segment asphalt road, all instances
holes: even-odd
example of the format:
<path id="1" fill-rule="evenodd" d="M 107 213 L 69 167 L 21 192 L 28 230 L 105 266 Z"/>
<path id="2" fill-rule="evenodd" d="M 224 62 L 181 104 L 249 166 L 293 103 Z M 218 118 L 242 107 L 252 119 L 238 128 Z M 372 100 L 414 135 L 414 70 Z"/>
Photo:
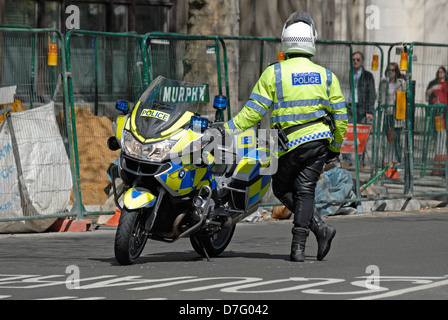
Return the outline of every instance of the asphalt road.
<path id="1" fill-rule="evenodd" d="M 121 266 L 116 263 L 113 251 L 115 227 L 102 227 L 91 232 L 0 235 L 0 301 L 17 300 L 75 300 L 79 299 L 98 300 L 179 300 L 170 312 L 207 312 L 198 308 L 189 310 L 183 302 L 191 301 L 188 307 L 199 306 L 211 299 L 222 301 L 213 313 L 241 312 L 241 308 L 224 307 L 225 301 L 251 301 L 269 308 L 273 301 L 302 300 L 388 299 L 405 300 L 423 299 L 448 300 L 448 212 L 426 212 L 422 213 L 389 213 L 331 217 L 325 220 L 337 228 L 337 232 L 332 249 L 324 261 L 316 261 L 317 243 L 310 233 L 306 251 L 307 257 L 305 263 L 295 263 L 288 261 L 291 236 L 291 221 L 277 221 L 250 223 L 244 222 L 238 225 L 233 239 L 226 251 L 220 256 L 209 261 L 197 255 L 193 250 L 188 239 L 182 239 L 172 244 L 149 241 L 141 258 L 132 266 Z M 253 313 L 256 306 L 251 306 Z"/>

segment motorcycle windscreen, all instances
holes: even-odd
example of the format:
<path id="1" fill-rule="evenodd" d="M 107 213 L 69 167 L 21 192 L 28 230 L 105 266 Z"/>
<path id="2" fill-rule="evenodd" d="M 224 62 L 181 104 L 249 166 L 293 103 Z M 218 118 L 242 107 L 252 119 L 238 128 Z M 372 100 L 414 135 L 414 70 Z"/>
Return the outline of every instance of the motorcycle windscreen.
<path id="1" fill-rule="evenodd" d="M 186 111 L 196 112 L 200 103 L 208 102 L 208 85 L 191 83 L 169 79 L 159 76 L 154 80 L 143 94 L 139 100 L 138 109 L 134 112 L 136 130 L 140 135 L 147 139 L 161 137 L 161 133 L 168 129 L 180 119 Z"/>
<path id="2" fill-rule="evenodd" d="M 149 105 L 139 104 L 135 114 L 135 124 L 137 132 L 143 137 L 147 139 L 152 138 L 158 138 L 162 136 L 161 133 L 167 130 L 181 118 L 185 111 L 186 110 L 179 110 L 176 105 L 164 103 L 160 101 L 155 101 Z"/>

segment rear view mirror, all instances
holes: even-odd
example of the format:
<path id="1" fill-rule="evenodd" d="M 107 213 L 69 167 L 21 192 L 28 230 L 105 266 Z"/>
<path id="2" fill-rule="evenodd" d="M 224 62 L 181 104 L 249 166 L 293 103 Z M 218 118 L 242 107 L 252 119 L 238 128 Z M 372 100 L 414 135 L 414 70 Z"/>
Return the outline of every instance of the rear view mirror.
<path id="1" fill-rule="evenodd" d="M 120 144 L 115 136 L 111 136 L 107 141 L 107 145 L 110 150 L 113 151 L 119 150 L 121 148 Z"/>

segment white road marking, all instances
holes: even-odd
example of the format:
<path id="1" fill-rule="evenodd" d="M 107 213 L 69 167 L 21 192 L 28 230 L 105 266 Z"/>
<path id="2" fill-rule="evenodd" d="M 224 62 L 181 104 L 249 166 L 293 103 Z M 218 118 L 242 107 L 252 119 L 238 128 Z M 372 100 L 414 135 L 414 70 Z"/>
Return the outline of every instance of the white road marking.
<path id="1" fill-rule="evenodd" d="M 361 297 L 359 298 L 353 299 L 356 300 L 370 300 L 386 298 L 393 297 L 412 292 L 415 292 L 434 288 L 441 287 L 447 285 L 448 285 L 448 280 L 442 280 L 444 281 L 433 282 L 435 283 L 426 284 L 410 288 L 403 289 L 391 291 L 385 293 L 372 296 Z"/>
<path id="2" fill-rule="evenodd" d="M 338 288 L 345 288 L 339 291 L 335 284 L 346 282 L 350 279 L 292 277 L 281 279 L 266 280 L 254 277 L 209 277 L 187 276 L 157 279 L 146 279 L 139 276 L 131 276 L 121 277 L 110 275 L 101 276 L 78 279 L 84 284 L 80 287 L 85 293 L 89 289 L 99 289 L 106 290 L 112 287 L 126 286 L 125 290 L 135 291 L 154 290 L 170 287 L 178 287 L 178 292 L 197 292 L 211 290 L 218 292 L 236 294 L 251 294 L 289 292 L 295 291 L 304 294 L 331 295 L 352 295 L 354 300 L 369 300 L 389 298 L 416 292 L 448 286 L 448 275 L 432 277 L 379 276 L 377 287 L 371 288 L 367 285 L 370 277 L 357 277 L 357 280 L 348 283 L 359 290 L 351 290 L 345 286 Z M 65 285 L 67 281 L 61 281 L 62 275 L 0 275 L 0 290 L 13 289 L 46 288 L 50 286 L 58 286 Z M 94 300 L 107 299 L 107 297 L 94 297 L 60 296 L 36 299 L 37 300 Z M 6 299 L 12 297 L 8 291 L 1 291 L 0 299 Z M 396 290 L 388 288 L 388 283 L 405 283 L 398 285 L 393 285 L 394 288 L 405 288 Z M 167 298 L 156 296 L 147 300 L 163 300 Z M 213 294 L 209 297 L 213 299 Z M 93 283 L 86 283 L 88 281 Z"/>

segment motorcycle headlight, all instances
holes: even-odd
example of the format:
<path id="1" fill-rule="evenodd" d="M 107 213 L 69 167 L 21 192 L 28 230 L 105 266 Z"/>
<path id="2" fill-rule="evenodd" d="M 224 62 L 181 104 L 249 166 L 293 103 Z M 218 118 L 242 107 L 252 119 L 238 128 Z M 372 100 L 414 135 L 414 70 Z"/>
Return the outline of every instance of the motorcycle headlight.
<path id="1" fill-rule="evenodd" d="M 122 141 L 123 151 L 127 154 L 135 158 L 148 161 L 155 161 L 160 162 L 166 159 L 169 155 L 170 151 L 174 146 L 177 142 L 177 140 L 172 140 L 168 139 L 158 142 L 149 144 L 145 144 L 135 139 L 131 132 L 127 131 L 123 131 Z"/>

